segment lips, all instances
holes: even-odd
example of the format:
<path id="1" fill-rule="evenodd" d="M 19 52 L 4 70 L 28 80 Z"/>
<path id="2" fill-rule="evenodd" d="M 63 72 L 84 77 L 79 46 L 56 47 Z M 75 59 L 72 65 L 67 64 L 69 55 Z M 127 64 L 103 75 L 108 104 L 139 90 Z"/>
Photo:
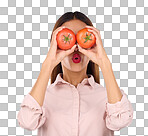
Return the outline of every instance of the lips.
<path id="1" fill-rule="evenodd" d="M 73 62 L 75 63 L 79 63 L 81 60 L 81 56 L 77 53 L 75 53 L 72 58 Z"/>

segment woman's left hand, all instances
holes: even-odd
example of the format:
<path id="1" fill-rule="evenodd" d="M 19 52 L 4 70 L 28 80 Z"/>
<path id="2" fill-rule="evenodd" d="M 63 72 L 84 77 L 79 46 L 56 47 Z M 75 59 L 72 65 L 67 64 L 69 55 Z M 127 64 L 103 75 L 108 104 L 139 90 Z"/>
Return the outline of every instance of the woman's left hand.
<path id="1" fill-rule="evenodd" d="M 100 69 L 103 63 L 101 63 L 105 60 L 109 60 L 106 53 L 104 48 L 103 47 L 102 41 L 101 38 L 100 31 L 94 27 L 92 26 L 86 26 L 87 29 L 88 27 L 88 31 L 93 33 L 95 35 L 96 39 L 96 43 L 93 48 L 92 46 L 91 49 L 84 49 L 80 46 L 77 44 L 78 46 L 79 51 L 85 55 L 95 63 L 99 65 Z"/>
<path id="2" fill-rule="evenodd" d="M 96 28 L 92 26 L 86 26 L 86 28 L 89 28 L 88 31 L 93 33 L 95 35 L 96 39 L 96 43 L 93 48 L 92 46 L 91 49 L 84 49 L 80 46 L 77 44 L 78 46 L 79 51 L 81 52 L 89 58 L 95 63 L 99 65 L 100 69 L 101 68 L 103 64 L 102 62 L 105 60 L 109 60 L 106 53 L 104 48 L 103 47 L 102 41 L 101 38 L 100 31 Z"/>

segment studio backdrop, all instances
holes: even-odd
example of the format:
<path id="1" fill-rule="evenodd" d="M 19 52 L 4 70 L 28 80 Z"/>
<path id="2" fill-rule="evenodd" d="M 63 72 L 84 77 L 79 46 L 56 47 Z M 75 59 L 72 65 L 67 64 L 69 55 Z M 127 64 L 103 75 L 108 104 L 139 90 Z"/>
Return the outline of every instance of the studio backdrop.
<path id="1" fill-rule="evenodd" d="M 148 136 L 148 0 L 0 0 L 0 136 L 19 135 L 37 135 L 37 130 L 31 131 L 20 127 L 17 120 L 17 114 L 20 109 L 20 105 L 25 95 L 29 93 L 37 79 L 43 62 L 50 47 L 50 40 L 52 31 L 55 24 L 59 17 L 65 13 L 68 12 L 80 11 L 90 18 L 93 24 L 100 32 L 104 48 L 111 62 L 114 73 L 119 86 L 123 89 L 128 96 L 128 98 L 132 104 L 134 111 L 133 120 L 130 126 L 124 128 L 119 131 L 115 131 L 116 136 L 125 136 L 129 135 L 136 136 L 138 135 L 143 136 Z M 100 73 L 100 84 L 105 85 L 101 70 Z"/>

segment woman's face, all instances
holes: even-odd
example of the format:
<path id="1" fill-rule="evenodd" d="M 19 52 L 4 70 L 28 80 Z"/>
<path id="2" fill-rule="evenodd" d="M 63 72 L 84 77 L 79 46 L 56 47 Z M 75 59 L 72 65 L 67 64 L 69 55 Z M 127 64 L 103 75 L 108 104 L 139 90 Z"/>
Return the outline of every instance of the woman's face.
<path id="1" fill-rule="evenodd" d="M 88 64 L 90 59 L 86 56 L 80 52 L 78 51 L 78 47 L 76 47 L 75 51 L 69 55 L 64 58 L 61 62 L 62 67 L 64 66 L 66 68 L 71 71 L 77 72 L 80 71 L 84 70 L 84 68 L 86 68 Z M 66 26 L 66 28 L 68 28 L 72 30 L 75 34 L 76 35 L 79 30 L 83 29 L 86 25 L 85 23 L 79 20 L 70 20 L 70 21 L 63 23 L 62 26 Z M 74 63 L 72 60 L 73 54 L 74 54 L 77 53 L 80 55 L 81 59 L 82 60 L 78 63 Z"/>

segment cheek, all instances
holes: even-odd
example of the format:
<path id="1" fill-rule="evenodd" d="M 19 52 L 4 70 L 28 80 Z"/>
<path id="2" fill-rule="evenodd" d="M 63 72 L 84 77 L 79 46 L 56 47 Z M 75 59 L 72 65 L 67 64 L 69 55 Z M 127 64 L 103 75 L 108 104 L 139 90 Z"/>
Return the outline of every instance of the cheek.
<path id="1" fill-rule="evenodd" d="M 89 62 L 89 58 L 88 57 L 84 55 L 83 60 L 84 64 L 85 63 Z"/>
<path id="2" fill-rule="evenodd" d="M 69 56 L 66 56 L 61 62 L 64 66 L 68 68 L 69 67 L 71 67 L 71 63 L 72 63 L 70 54 Z"/>
<path id="3" fill-rule="evenodd" d="M 69 58 L 67 56 L 60 62 L 63 64 L 65 64 L 69 62 Z"/>

